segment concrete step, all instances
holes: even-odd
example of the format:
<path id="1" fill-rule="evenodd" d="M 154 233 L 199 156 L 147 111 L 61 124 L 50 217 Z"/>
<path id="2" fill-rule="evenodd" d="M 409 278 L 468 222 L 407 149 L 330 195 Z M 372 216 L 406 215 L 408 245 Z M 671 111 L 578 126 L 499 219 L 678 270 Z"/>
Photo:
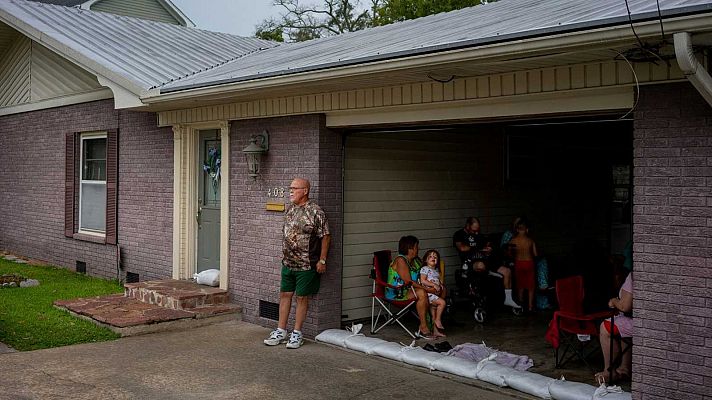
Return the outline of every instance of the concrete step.
<path id="1" fill-rule="evenodd" d="M 181 310 L 194 309 L 199 307 L 215 305 L 229 304 L 229 296 L 227 291 L 214 287 L 199 285 L 193 282 L 176 280 L 168 280 L 148 281 L 136 283 L 128 283 L 124 285 L 125 296 L 149 304 L 154 304 L 166 308 L 176 310 Z"/>
<path id="2" fill-rule="evenodd" d="M 185 329 L 231 320 L 241 320 L 241 307 L 234 304 L 225 304 L 205 305 L 189 309 L 179 310 L 166 308 L 159 305 L 146 303 L 120 294 L 87 298 L 55 301 L 55 307 L 69 311 L 73 315 L 89 320 L 100 326 L 104 326 L 124 336 L 128 336 L 172 330 Z"/>

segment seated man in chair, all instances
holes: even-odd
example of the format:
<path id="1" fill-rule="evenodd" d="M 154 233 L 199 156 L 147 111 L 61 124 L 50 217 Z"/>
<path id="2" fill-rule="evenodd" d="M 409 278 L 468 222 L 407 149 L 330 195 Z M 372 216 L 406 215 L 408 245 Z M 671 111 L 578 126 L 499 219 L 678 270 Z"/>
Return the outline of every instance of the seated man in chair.
<path id="1" fill-rule="evenodd" d="M 484 235 L 480 233 L 480 222 L 478 218 L 474 217 L 468 217 L 464 228 L 456 232 L 453 237 L 453 243 L 458 253 L 463 264 L 471 265 L 476 272 L 488 272 L 488 267 L 485 262 L 492 252 L 491 243 L 488 242 Z M 511 273 L 510 269 L 504 266 L 497 266 L 496 272 L 502 276 L 502 281 L 505 291 L 505 299 L 504 304 L 511 307 L 521 308 L 512 298 L 512 286 Z"/>

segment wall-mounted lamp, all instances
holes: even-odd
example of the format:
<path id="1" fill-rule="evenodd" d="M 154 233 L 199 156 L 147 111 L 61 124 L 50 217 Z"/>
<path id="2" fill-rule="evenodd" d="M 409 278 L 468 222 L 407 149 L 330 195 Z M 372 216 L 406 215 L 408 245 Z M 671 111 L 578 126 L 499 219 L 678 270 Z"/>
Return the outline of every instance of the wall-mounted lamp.
<path id="1" fill-rule="evenodd" d="M 269 146 L 268 143 L 268 133 L 265 129 L 262 133 L 251 136 L 249 145 L 242 150 L 246 158 L 248 169 L 248 175 L 255 180 L 256 180 L 259 174 L 261 156 L 268 151 Z"/>

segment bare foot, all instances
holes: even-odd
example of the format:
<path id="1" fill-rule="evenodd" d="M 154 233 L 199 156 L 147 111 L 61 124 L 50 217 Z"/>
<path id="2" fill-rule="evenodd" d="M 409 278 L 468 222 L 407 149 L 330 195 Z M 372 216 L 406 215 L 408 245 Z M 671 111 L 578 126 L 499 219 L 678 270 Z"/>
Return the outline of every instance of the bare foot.
<path id="1" fill-rule="evenodd" d="M 437 327 L 435 327 L 433 335 L 436 338 L 446 338 L 446 336 L 445 334 L 438 331 Z"/>

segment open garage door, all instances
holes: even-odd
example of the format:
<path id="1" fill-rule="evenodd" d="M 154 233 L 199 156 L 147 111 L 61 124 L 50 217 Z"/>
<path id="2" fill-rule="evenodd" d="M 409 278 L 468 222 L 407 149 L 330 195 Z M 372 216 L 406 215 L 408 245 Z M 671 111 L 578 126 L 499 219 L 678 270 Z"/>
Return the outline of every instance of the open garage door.
<path id="1" fill-rule="evenodd" d="M 411 234 L 420 239 L 421 254 L 430 247 L 439 250 L 446 264 L 446 282 L 451 285 L 459 260 L 452 245 L 452 234 L 463 226 L 467 216 L 480 216 L 484 233 L 502 233 L 516 215 L 527 215 L 532 223 L 538 245 L 553 266 L 570 274 L 592 269 L 589 265 L 599 265 L 598 255 L 619 253 L 630 236 L 629 190 L 615 186 L 621 183 L 620 174 L 631 170 L 632 126 L 630 121 L 588 121 L 461 126 L 444 129 L 432 129 L 349 133 L 346 137 L 344 191 L 344 246 L 342 298 L 342 317 L 345 321 L 370 317 L 372 281 L 369 277 L 373 252 L 385 249 L 395 250 L 400 236 Z"/>
<path id="2" fill-rule="evenodd" d="M 372 281 L 369 276 L 374 251 L 386 249 L 395 250 L 400 236 L 411 234 L 419 238 L 421 249 L 435 248 L 440 252 L 448 266 L 460 263 L 452 245 L 452 234 L 463 226 L 465 217 L 478 214 L 486 207 L 491 220 L 487 224 L 507 225 L 509 212 L 503 210 L 499 220 L 496 213 L 497 193 L 490 189 L 500 187 L 502 178 L 500 171 L 502 159 L 501 147 L 502 136 L 496 130 L 483 128 L 465 131 L 441 130 L 354 133 L 347 136 L 345 160 L 344 199 L 344 258 L 342 312 L 344 319 L 353 320 L 370 316 Z"/>

